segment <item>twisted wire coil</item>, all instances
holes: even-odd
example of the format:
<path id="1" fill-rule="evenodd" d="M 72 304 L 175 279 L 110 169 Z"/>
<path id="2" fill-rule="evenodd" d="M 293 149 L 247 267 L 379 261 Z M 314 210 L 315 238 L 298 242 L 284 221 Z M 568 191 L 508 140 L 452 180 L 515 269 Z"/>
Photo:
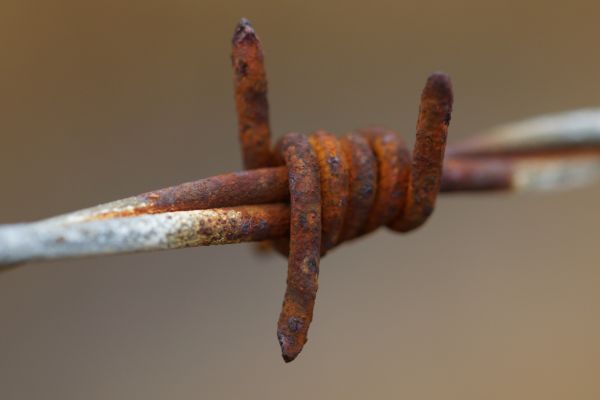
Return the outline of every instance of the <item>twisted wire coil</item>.
<path id="1" fill-rule="evenodd" d="M 440 186 L 447 131 L 451 115 L 453 96 L 449 77 L 441 73 L 431 74 L 422 93 L 417 123 L 416 142 L 411 156 L 405 144 L 395 132 L 379 127 L 366 128 L 338 139 L 327 131 L 318 131 L 308 136 L 296 133 L 287 133 L 271 151 L 267 93 L 267 84 L 262 49 L 255 33 L 248 21 L 242 19 L 234 34 L 232 59 L 240 137 L 244 162 L 247 169 L 284 165 L 288 167 L 290 200 L 290 238 L 276 242 L 275 247 L 288 257 L 287 287 L 278 324 L 277 335 L 285 362 L 289 362 L 297 356 L 306 342 L 317 292 L 320 257 L 340 243 L 371 232 L 381 226 L 386 226 L 396 231 L 407 232 L 423 224 L 432 212 Z"/>

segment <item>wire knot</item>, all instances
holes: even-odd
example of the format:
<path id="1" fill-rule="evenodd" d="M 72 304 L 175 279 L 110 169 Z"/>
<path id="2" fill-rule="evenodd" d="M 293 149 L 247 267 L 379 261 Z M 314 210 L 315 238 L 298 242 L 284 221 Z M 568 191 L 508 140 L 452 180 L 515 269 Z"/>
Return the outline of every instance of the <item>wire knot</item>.
<path id="1" fill-rule="evenodd" d="M 274 246 L 289 258 L 287 287 L 279 320 L 277 334 L 285 361 L 289 362 L 298 355 L 306 341 L 317 291 L 320 257 L 329 250 L 343 242 L 371 232 L 381 226 L 387 226 L 396 231 L 405 232 L 421 226 L 432 212 L 440 187 L 445 146 L 452 108 L 453 96 L 449 76 L 437 72 L 430 76 L 422 93 L 418 118 L 415 147 L 411 156 L 405 144 L 396 133 L 383 128 L 374 127 L 351 133 L 339 139 L 325 131 L 318 131 L 308 136 L 296 133 L 285 134 L 272 151 L 268 114 L 267 85 L 263 54 L 258 38 L 247 20 L 242 20 L 234 32 L 232 59 L 240 138 L 245 167 L 249 169 L 280 165 L 287 165 L 290 197 L 290 239 L 277 241 Z"/>

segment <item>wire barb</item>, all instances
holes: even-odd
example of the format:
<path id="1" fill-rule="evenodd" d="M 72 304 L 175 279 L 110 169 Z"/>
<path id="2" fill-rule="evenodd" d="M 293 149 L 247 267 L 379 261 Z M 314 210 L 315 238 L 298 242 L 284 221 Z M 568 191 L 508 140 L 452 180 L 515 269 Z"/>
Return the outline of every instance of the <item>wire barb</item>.
<path id="1" fill-rule="evenodd" d="M 403 142 L 393 132 L 379 128 L 364 129 L 359 133 L 363 140 L 362 148 L 365 154 L 372 152 L 375 162 L 351 164 L 355 141 L 346 141 L 345 147 L 332 135 L 326 132 L 318 132 L 308 137 L 294 133 L 286 134 L 278 144 L 275 152 L 271 152 L 266 75 L 262 50 L 258 37 L 248 21 L 243 18 L 236 28 L 232 42 L 232 59 L 239 132 L 245 166 L 250 169 L 272 165 L 287 165 L 290 200 L 290 242 L 278 242 L 274 245 L 289 258 L 287 285 L 277 331 L 283 359 L 287 362 L 293 361 L 304 347 L 312 318 L 318 285 L 320 256 L 340 242 L 340 237 L 353 237 L 370 232 L 385 224 L 402 233 L 422 225 L 432 212 L 440 186 L 448 126 L 451 118 L 453 95 L 449 77 L 441 73 L 432 74 L 428 79 L 422 94 L 418 120 L 416 142 L 412 160 Z M 353 232 L 349 235 L 342 232 L 347 220 L 352 220 Z M 350 180 L 351 169 L 353 177 L 364 177 L 368 180 Z M 361 221 L 353 220 L 354 215 L 361 216 Z"/>

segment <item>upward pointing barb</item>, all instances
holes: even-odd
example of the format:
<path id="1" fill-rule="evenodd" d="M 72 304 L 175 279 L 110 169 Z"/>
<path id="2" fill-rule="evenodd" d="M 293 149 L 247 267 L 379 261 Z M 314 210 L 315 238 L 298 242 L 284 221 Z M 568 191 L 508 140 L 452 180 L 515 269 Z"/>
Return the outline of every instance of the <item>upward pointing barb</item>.
<path id="1" fill-rule="evenodd" d="M 242 19 L 236 27 L 232 41 L 232 64 L 234 71 L 234 81 L 235 99 L 238 118 L 238 128 L 242 149 L 243 161 L 245 169 L 252 169 L 271 166 L 271 152 L 270 131 L 267 92 L 267 81 L 262 48 L 254 30 L 248 20 Z"/>
<path id="2" fill-rule="evenodd" d="M 416 130 L 416 140 L 412 157 L 411 175 L 406 200 L 405 209 L 390 226 L 394 230 L 404 232 L 412 230 L 423 224 L 432 213 L 438 193 L 440 189 L 444 157 L 448 128 L 451 118 L 453 99 L 453 92 L 450 79 L 445 73 L 433 73 L 428 79 L 422 93 Z"/>
<path id="3" fill-rule="evenodd" d="M 256 34 L 249 20 L 242 18 L 236 27 L 232 41 L 233 45 L 244 40 L 253 41 L 258 41 Z"/>

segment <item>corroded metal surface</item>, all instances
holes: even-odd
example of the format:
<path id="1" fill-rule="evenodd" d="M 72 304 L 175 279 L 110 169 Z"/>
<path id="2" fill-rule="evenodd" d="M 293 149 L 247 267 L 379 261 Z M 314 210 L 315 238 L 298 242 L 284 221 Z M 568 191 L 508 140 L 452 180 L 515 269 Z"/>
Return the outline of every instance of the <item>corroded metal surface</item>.
<path id="1" fill-rule="evenodd" d="M 154 214 L 175 211 L 183 211 L 257 204 L 274 203 L 286 201 L 289 195 L 288 188 L 287 170 L 284 166 L 275 168 L 259 169 L 225 174 L 185 183 L 100 205 L 94 207 L 55 217 L 55 219 L 70 223 L 102 219 L 126 217 L 147 214 Z"/>
<path id="2" fill-rule="evenodd" d="M 245 168 L 250 169 L 270 166 L 271 157 L 270 134 L 267 93 L 267 82 L 262 48 L 254 30 L 247 19 L 242 19 L 236 27 L 232 41 L 232 63 L 234 71 L 235 100 L 237 109 L 239 132 L 243 158 Z"/>
<path id="3" fill-rule="evenodd" d="M 440 187 L 440 192 L 465 192 L 507 190 L 511 190 L 514 172 L 514 168 L 509 161 L 500 159 L 496 160 L 488 160 L 448 158 L 444 161 L 443 172 Z"/>
<path id="4" fill-rule="evenodd" d="M 321 193 L 318 160 L 306 136 L 291 133 L 284 136 L 279 145 L 279 150 L 289 170 L 290 194 L 290 233 L 287 287 L 278 324 L 277 335 L 281 348 L 283 359 L 287 362 L 294 360 L 302 349 L 307 339 L 307 334 L 312 318 L 318 283 L 321 234 Z"/>
<path id="5" fill-rule="evenodd" d="M 389 223 L 399 214 L 404 212 L 410 169 L 410 155 L 404 143 L 397 134 L 384 128 L 378 127 L 360 130 L 362 134 L 367 140 L 377 161 L 377 173 L 378 177 L 374 201 L 371 206 L 365 226 L 361 230 L 361 234 L 365 234 Z"/>
<path id="6" fill-rule="evenodd" d="M 445 74 L 435 73 L 430 76 L 422 93 L 417 126 L 416 141 L 413 153 L 410 180 L 407 192 L 405 211 L 391 224 L 392 229 L 404 232 L 417 228 L 431 215 L 440 186 L 447 135 L 452 112 L 453 94 L 450 79 Z"/>
<path id="7" fill-rule="evenodd" d="M 377 191 L 377 161 L 370 147 L 368 140 L 359 134 L 355 133 L 344 136 L 340 141 L 344 150 L 349 168 L 349 191 L 350 195 L 343 226 L 342 239 L 347 240 L 352 239 L 358 236 L 369 218 L 370 210 L 374 202 Z"/>
<path id="8" fill-rule="evenodd" d="M 420 225 L 431 213 L 439 190 L 446 136 L 452 105 L 452 93 L 448 76 L 436 73 L 429 78 L 423 93 L 417 128 L 417 143 L 412 164 L 405 145 L 394 132 L 381 128 L 371 128 L 360 131 L 369 148 L 360 143 L 358 149 L 353 149 L 355 139 L 351 138 L 342 143 L 329 133 L 320 131 L 307 138 L 297 134 L 285 135 L 277 153 L 270 150 L 270 135 L 268 115 L 267 84 L 262 49 L 255 32 L 247 20 L 242 20 L 236 28 L 233 39 L 232 59 L 240 138 L 245 167 L 249 169 L 284 163 L 288 168 L 291 215 L 289 244 L 278 240 L 274 246 L 289 258 L 287 287 L 277 333 L 285 361 L 291 361 L 299 354 L 306 340 L 315 300 L 320 255 L 340 243 L 342 238 L 350 238 L 367 233 L 389 223 L 394 230 L 407 231 Z M 375 160 L 376 164 L 366 165 L 367 171 L 360 170 L 368 159 Z M 374 156 L 361 159 L 360 153 L 370 151 Z M 361 178 L 369 180 L 370 188 L 365 191 Z M 358 190 L 351 186 L 351 177 L 358 180 Z M 347 213 L 348 202 L 357 216 Z M 343 217 L 349 217 L 350 221 L 346 224 Z M 344 234 L 343 227 L 351 230 Z"/>
<path id="9" fill-rule="evenodd" d="M 392 131 L 380 127 L 364 129 L 338 139 L 328 132 L 319 131 L 307 137 L 299 134 L 286 134 L 276 150 L 272 150 L 268 115 L 267 86 L 262 49 L 255 32 L 246 20 L 242 20 L 234 33 L 232 59 L 240 138 L 246 171 L 207 178 L 155 191 L 34 223 L 0 226 L 0 266 L 33 260 L 121 253 L 251 241 L 273 240 L 277 249 L 289 257 L 287 288 L 277 330 L 284 360 L 290 361 L 297 357 L 306 341 L 317 291 L 320 257 L 335 246 L 386 225 L 395 230 L 404 232 L 419 227 L 432 212 L 438 192 L 512 190 L 542 190 L 570 188 L 600 181 L 600 110 L 589 110 L 542 117 L 496 129 L 486 136 L 474 138 L 445 149 L 453 96 L 449 77 L 439 73 L 429 76 L 421 97 L 415 147 L 411 155 L 401 139 Z"/>
<path id="10" fill-rule="evenodd" d="M 320 175 L 320 181 L 322 196 L 321 204 L 322 210 L 322 235 L 321 254 L 323 255 L 330 249 L 340 242 L 341 235 L 349 197 L 349 174 L 346 157 L 341 144 L 334 135 L 324 131 L 318 131 L 308 138 L 316 154 L 318 162 Z"/>
<path id="11" fill-rule="evenodd" d="M 267 165 L 287 165 L 290 200 L 290 232 L 289 241 L 276 240 L 275 248 L 288 257 L 288 277 L 282 312 L 279 319 L 277 335 L 280 343 L 284 360 L 288 362 L 296 358 L 306 342 L 308 329 L 311 322 L 318 283 L 320 256 L 343 240 L 365 234 L 385 225 L 402 232 L 417 228 L 431 213 L 440 187 L 445 145 L 453 98 L 449 76 L 438 73 L 430 76 L 423 91 L 417 125 L 417 139 L 412 159 L 404 143 L 394 131 L 379 127 L 363 129 L 340 140 L 328 132 L 318 131 L 308 137 L 294 133 L 286 134 Z M 246 153 L 247 144 L 242 139 L 242 149 Z M 241 121 L 245 115 L 238 115 Z"/>
<path id="12" fill-rule="evenodd" d="M 284 204 L 269 205 L 172 212 L 102 220 L 83 221 L 67 223 L 58 219 L 50 219 L 33 223 L 0 226 L 0 265 L 34 260 L 134 252 L 211 245 L 227 244 L 260 240 L 288 235 L 289 229 L 289 207 Z"/>

